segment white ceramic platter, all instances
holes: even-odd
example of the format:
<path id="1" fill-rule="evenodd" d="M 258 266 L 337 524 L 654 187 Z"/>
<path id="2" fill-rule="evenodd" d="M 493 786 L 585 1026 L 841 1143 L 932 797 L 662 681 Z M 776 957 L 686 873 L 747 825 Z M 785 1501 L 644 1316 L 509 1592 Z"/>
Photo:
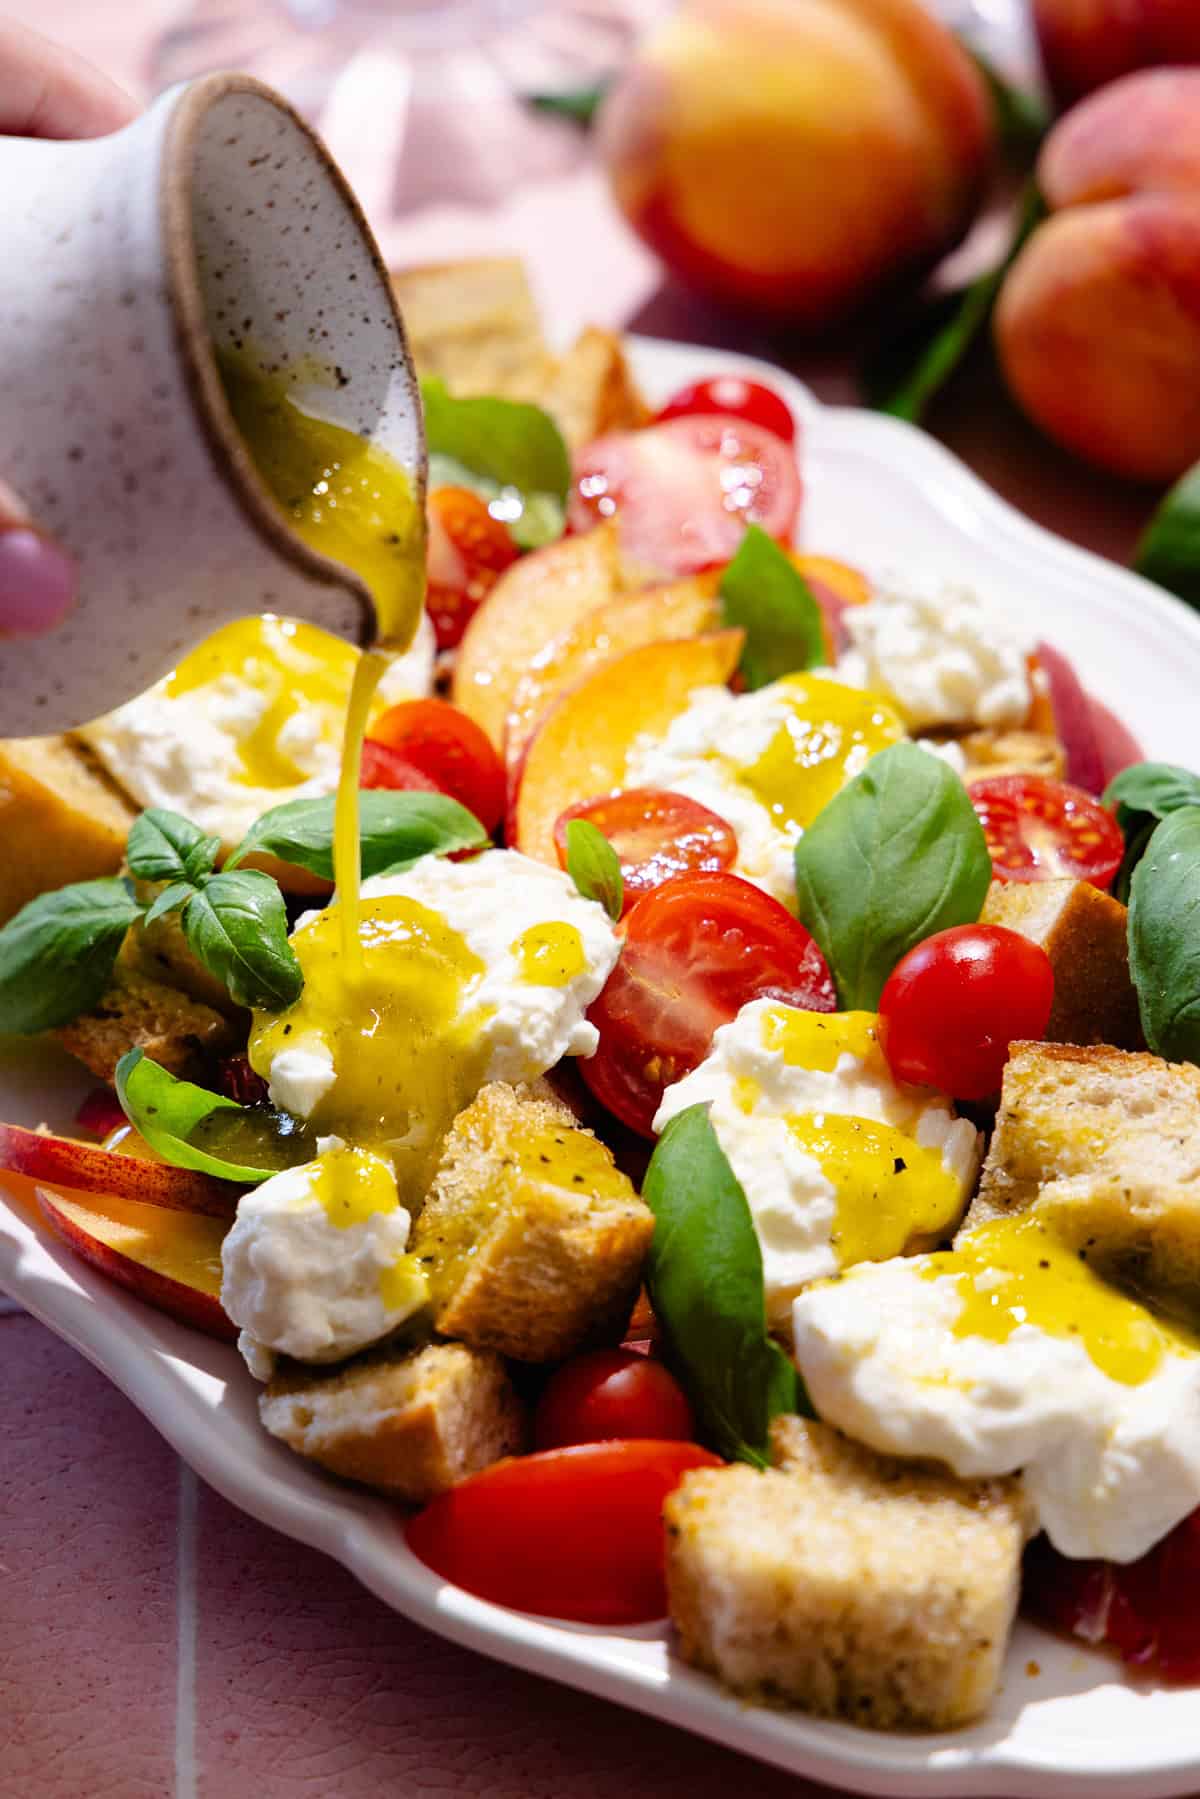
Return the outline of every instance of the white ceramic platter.
<path id="1" fill-rule="evenodd" d="M 625 1632 L 572 1627 L 501 1610 L 445 1585 L 407 1552 L 393 1507 L 327 1479 L 263 1434 L 256 1421 L 254 1385 L 233 1352 L 144 1307 L 47 1240 L 20 1211 L 0 1202 L 0 1284 L 108 1375 L 204 1479 L 237 1505 L 288 1535 L 334 1556 L 386 1602 L 437 1632 L 492 1656 L 639 1709 L 796 1772 L 871 1794 L 1032 1799 L 1103 1794 L 1108 1799 L 1157 1799 L 1200 1789 L 1200 1690 L 1165 1691 L 1124 1681 L 1111 1663 L 1022 1625 L 1016 1633 L 1003 1690 L 988 1720 L 967 1732 L 933 1737 L 886 1735 L 742 1705 L 673 1658 L 664 1628 Z M 727 354 L 649 341 L 634 343 L 637 374 L 652 399 L 687 381 L 726 371 L 756 374 L 785 392 L 803 423 L 804 545 L 915 584 L 965 579 L 1072 656 L 1090 689 L 1122 715 L 1152 756 L 1194 764 L 1196 695 L 1200 690 L 1200 618 L 1136 577 L 1054 538 L 995 497 L 933 440 L 903 424 L 859 411 L 826 409 L 778 372 Z M 83 1088 L 78 1073 L 35 1047 L 10 1045 L 0 1056 L 0 1118 L 65 1125 Z"/>

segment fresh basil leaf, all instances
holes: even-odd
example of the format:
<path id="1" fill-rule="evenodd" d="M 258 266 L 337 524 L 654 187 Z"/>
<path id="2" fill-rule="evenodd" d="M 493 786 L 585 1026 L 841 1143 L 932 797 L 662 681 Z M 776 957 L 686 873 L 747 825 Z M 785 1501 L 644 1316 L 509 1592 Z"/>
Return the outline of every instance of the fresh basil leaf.
<path id="1" fill-rule="evenodd" d="M 1144 761 L 1118 772 L 1105 791 L 1102 803 L 1114 810 L 1125 840 L 1125 853 L 1112 888 L 1114 897 L 1127 903 L 1133 872 L 1144 853 L 1157 822 L 1178 810 L 1200 805 L 1200 776 L 1179 766 Z"/>
<path id="2" fill-rule="evenodd" d="M 170 884 L 160 892 L 151 904 L 142 921 L 144 927 L 148 928 L 161 918 L 183 907 L 197 890 L 190 881 L 181 880 Z"/>
<path id="3" fill-rule="evenodd" d="M 537 406 L 490 396 L 455 398 L 440 379 L 428 378 L 422 384 L 426 438 L 429 455 L 447 457 L 470 472 L 522 496 L 548 496 L 564 506 L 570 481 L 570 456 L 555 420 Z"/>
<path id="4" fill-rule="evenodd" d="M 1192 807 L 1173 812 L 1155 827 L 1144 854 L 1132 876 L 1128 920 L 1130 971 L 1137 993 L 1143 1031 L 1150 1049 L 1169 1060 L 1200 1063 L 1200 809 Z"/>
<path id="5" fill-rule="evenodd" d="M 35 897 L 0 929 L 0 1031 L 30 1035 L 66 1024 L 94 1006 L 105 992 L 124 938 L 142 911 L 125 880 L 105 878 L 75 884 Z"/>
<path id="6" fill-rule="evenodd" d="M 1009 249 L 999 264 L 962 288 L 936 298 L 925 311 L 876 351 L 863 372 L 862 385 L 866 405 L 912 422 L 919 421 L 930 401 L 957 369 L 990 320 L 1003 280 L 1031 233 L 1047 214 L 1037 187 L 1031 184 L 1026 190 Z"/>
<path id="7" fill-rule="evenodd" d="M 672 1118 L 659 1138 L 645 1177 L 643 1194 L 656 1219 L 647 1272 L 650 1297 L 672 1361 L 689 1394 L 706 1438 L 725 1456 L 766 1466 L 770 1420 L 780 1412 L 814 1414 L 797 1370 L 767 1332 L 761 1251 L 746 1196 L 720 1146 L 704 1105 L 695 1105 Z"/>
<path id="8" fill-rule="evenodd" d="M 590 127 L 611 83 L 601 82 L 576 89 L 557 92 L 535 92 L 527 96 L 527 103 L 536 110 L 565 118 L 585 128 Z"/>
<path id="9" fill-rule="evenodd" d="M 567 871 L 582 895 L 601 904 L 614 922 L 621 917 L 624 898 L 624 883 L 619 859 L 608 838 L 592 822 L 582 819 L 568 821 L 565 832 L 567 857 Z"/>
<path id="10" fill-rule="evenodd" d="M 287 1115 L 266 1107 L 248 1107 L 176 1077 L 135 1049 L 122 1057 L 115 1070 L 115 1088 L 120 1105 L 141 1136 L 166 1162 L 246 1185 L 256 1184 L 285 1169 L 312 1159 L 317 1152 L 315 1135 Z"/>
<path id="11" fill-rule="evenodd" d="M 220 845 L 219 838 L 206 836 L 200 829 L 180 814 L 164 809 L 150 809 L 135 819 L 128 836 L 126 858 L 130 871 L 136 879 L 152 882 L 196 882 L 213 868 Z"/>
<path id="12" fill-rule="evenodd" d="M 1140 573 L 1173 593 L 1191 607 L 1200 611 L 1200 463 L 1180 479 L 1161 502 L 1137 548 L 1133 566 Z"/>
<path id="13" fill-rule="evenodd" d="M 181 918 L 187 945 L 210 972 L 223 982 L 236 1004 L 280 1011 L 296 1001 L 303 987 L 303 974 L 288 939 L 288 921 L 283 897 L 274 879 L 254 870 L 238 869 L 211 876 L 186 904 Z"/>
<path id="14" fill-rule="evenodd" d="M 447 795 L 423 792 L 368 790 L 360 792 L 361 864 L 363 877 L 402 870 L 425 856 L 484 847 L 490 840 L 476 817 Z M 287 802 L 261 816 L 225 864 L 226 873 L 254 853 L 269 855 L 330 881 L 333 877 L 334 797 Z"/>
<path id="15" fill-rule="evenodd" d="M 1017 87 L 1008 81 L 985 56 L 972 46 L 967 46 L 968 52 L 975 64 L 989 93 L 998 138 L 1002 148 L 1012 161 L 1024 166 L 1031 164 L 1051 122 L 1050 110 L 1041 97 L 1031 89 Z"/>
<path id="16" fill-rule="evenodd" d="M 737 552 L 722 577 L 720 588 L 724 624 L 743 628 L 746 638 L 739 667 L 748 689 L 758 689 L 788 673 L 828 663 L 821 609 L 810 587 L 785 552 L 759 525 L 748 526 Z"/>
<path id="17" fill-rule="evenodd" d="M 904 953 L 937 931 L 977 920 L 993 874 L 983 830 L 960 778 L 943 759 L 909 742 L 880 751 L 822 810 L 795 847 L 798 913 L 827 960 L 843 1009 L 876 1010 L 884 983 Z"/>
<path id="18" fill-rule="evenodd" d="M 566 523 L 566 508 L 562 499 L 551 493 L 523 493 L 515 486 L 501 483 L 476 473 L 447 455 L 431 455 L 429 459 L 428 482 L 430 491 L 446 486 L 466 487 L 488 502 L 489 512 L 506 526 L 518 548 L 528 550 L 542 547 L 562 537 Z"/>

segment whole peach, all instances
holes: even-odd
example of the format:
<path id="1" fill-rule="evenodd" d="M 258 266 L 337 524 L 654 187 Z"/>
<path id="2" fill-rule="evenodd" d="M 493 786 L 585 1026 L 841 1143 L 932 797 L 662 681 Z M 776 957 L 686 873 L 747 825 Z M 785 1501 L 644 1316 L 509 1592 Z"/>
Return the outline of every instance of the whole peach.
<path id="1" fill-rule="evenodd" d="M 1047 78 L 1060 104 L 1067 105 L 1098 87 L 1134 70 L 1160 64 L 1200 62 L 1200 7 L 1195 0 L 1034 0 L 1033 15 Z"/>
<path id="2" fill-rule="evenodd" d="M 960 238 L 976 209 L 992 146 L 989 101 L 976 70 L 958 43 L 913 0 L 690 0 L 650 39 L 613 90 L 599 118 L 599 140 L 618 203 L 636 230 L 680 278 L 735 308 L 810 329 L 826 326 L 890 279 L 928 267 Z"/>
<path id="3" fill-rule="evenodd" d="M 1049 436 L 1094 463 L 1130 478 L 1171 480 L 1200 458 L 1200 69 L 1148 71 L 1127 76 L 1083 102 L 1056 127 L 1044 146 L 1037 175 L 1053 216 L 1037 229 L 1005 280 L 994 319 L 995 341 L 1008 384 L 1025 410 Z"/>

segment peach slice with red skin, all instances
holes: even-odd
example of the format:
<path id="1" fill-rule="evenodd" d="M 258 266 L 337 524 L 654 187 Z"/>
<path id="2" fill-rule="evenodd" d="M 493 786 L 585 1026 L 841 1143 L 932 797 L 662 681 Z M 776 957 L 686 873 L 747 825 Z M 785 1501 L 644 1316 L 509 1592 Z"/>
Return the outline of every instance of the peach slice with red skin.
<path id="1" fill-rule="evenodd" d="M 553 827 L 561 812 L 574 803 L 622 789 L 633 744 L 641 735 L 663 736 L 699 687 L 726 685 L 736 670 L 745 638 L 742 630 L 726 630 L 682 641 L 669 640 L 646 645 L 602 664 L 553 705 L 528 745 L 510 814 L 510 842 L 528 856 L 558 866 Z"/>
<path id="2" fill-rule="evenodd" d="M 662 586 L 622 594 L 590 613 L 545 645 L 519 678 L 506 724 L 505 758 L 511 780 L 536 729 L 553 703 L 566 691 L 604 663 L 633 650 L 661 641 L 689 639 L 720 628 L 721 616 L 718 593 L 721 571 L 717 570 Z"/>
<path id="3" fill-rule="evenodd" d="M 454 703 L 484 730 L 498 751 L 503 753 L 505 724 L 519 680 L 545 646 L 613 597 L 618 589 L 617 539 L 614 527 L 603 525 L 582 535 L 568 537 L 522 558 L 500 577 L 470 621 L 458 653 L 451 694 Z"/>
<path id="4" fill-rule="evenodd" d="M 37 1188 L 37 1202 L 47 1226 L 82 1260 L 154 1307 L 214 1337 L 228 1341 L 236 1340 L 237 1329 L 220 1304 L 221 1245 L 228 1223 L 200 1214 L 186 1214 L 114 1195 L 88 1199 Z"/>
<path id="5" fill-rule="evenodd" d="M 204 1214 L 217 1219 L 232 1220 L 239 1190 L 199 1172 L 107 1149 L 102 1146 L 0 1122 L 0 1166 L 24 1176 L 81 1191 L 120 1196 L 151 1206 L 177 1211 Z"/>

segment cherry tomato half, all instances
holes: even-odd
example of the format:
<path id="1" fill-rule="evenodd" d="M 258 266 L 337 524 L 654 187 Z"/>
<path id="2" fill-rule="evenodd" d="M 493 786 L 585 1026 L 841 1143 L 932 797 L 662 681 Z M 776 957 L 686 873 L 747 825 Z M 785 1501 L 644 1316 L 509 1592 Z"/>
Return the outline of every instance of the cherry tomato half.
<path id="1" fill-rule="evenodd" d="M 594 1095 L 628 1127 L 648 1137 L 665 1088 L 695 1067 L 708 1052 L 716 1028 L 732 1020 L 745 1002 L 769 996 L 812 1011 L 836 1010 L 836 993 L 822 955 L 804 927 L 777 901 L 735 874 L 720 872 L 677 876 L 638 900 L 622 921 L 623 944 L 620 960 L 587 1016 L 601 1034 L 596 1054 L 579 1062 L 579 1070 Z"/>
<path id="2" fill-rule="evenodd" d="M 737 837 L 725 821 L 699 802 L 673 792 L 648 788 L 631 788 L 612 796 L 581 802 L 566 809 L 554 824 L 555 845 L 561 867 L 567 867 L 566 825 L 577 818 L 591 822 L 612 843 L 620 862 L 624 885 L 624 907 L 626 911 L 643 895 L 681 873 L 724 870 L 732 866 L 737 854 Z"/>
<path id="3" fill-rule="evenodd" d="M 456 648 L 474 612 L 502 573 L 521 553 L 504 523 L 491 515 L 485 500 L 471 490 L 460 487 L 443 487 L 433 490 L 428 497 L 427 593 L 426 606 L 433 624 L 439 649 Z"/>
<path id="4" fill-rule="evenodd" d="M 397 752 L 368 738 L 363 745 L 359 784 L 362 789 L 389 789 L 403 791 L 440 791 L 438 784 Z"/>
<path id="5" fill-rule="evenodd" d="M 1044 1036 L 1053 1003 L 1054 977 L 1050 960 L 1041 946 L 1005 927 L 977 924 L 944 929 L 917 945 L 901 959 L 884 986 L 879 1005 L 880 1043 L 891 1070 L 897 1080 L 933 1086 L 958 1099 L 982 1099 L 999 1091 L 1010 1042 L 1022 1039 L 1039 1040 Z"/>
<path id="6" fill-rule="evenodd" d="M 506 787 L 504 767 L 489 739 L 476 722 L 447 701 L 432 698 L 404 701 L 388 709 L 371 727 L 368 743 L 383 746 L 426 776 L 430 784 L 458 801 L 477 817 L 488 832 L 494 830 L 504 812 Z"/>
<path id="7" fill-rule="evenodd" d="M 720 1466 L 719 1458 L 692 1442 L 641 1440 L 582 1444 L 499 1461 L 436 1498 L 405 1527 L 409 1548 L 439 1575 L 490 1602 L 537 1614 L 603 1626 L 646 1622 L 666 1615 L 662 1505 L 689 1469 Z"/>
<path id="8" fill-rule="evenodd" d="M 1121 1566 L 1097 1559 L 1069 1559 L 1060 1555 L 1044 1536 L 1036 1539 L 1026 1552 L 1022 1593 L 1024 1602 L 1035 1617 L 1090 1644 L 1107 1643 L 1129 1664 L 1152 1668 L 1160 1678 L 1189 1683 L 1200 1681 L 1200 1510 L 1187 1517 L 1145 1555 Z"/>
<path id="9" fill-rule="evenodd" d="M 792 447 L 772 432 L 734 417 L 713 414 L 676 419 L 638 431 L 613 433 L 595 440 L 576 455 L 568 518 L 573 529 L 584 532 L 608 517 L 618 517 L 623 556 L 640 569 L 668 577 L 694 574 L 727 563 L 736 552 L 748 523 L 756 523 L 779 541 L 789 542 L 799 509 L 801 484 Z"/>
<path id="10" fill-rule="evenodd" d="M 796 434 L 796 421 L 788 406 L 777 393 L 765 385 L 734 375 L 725 375 L 687 385 L 676 391 L 656 415 L 656 422 L 663 422 L 677 417 L 716 413 L 739 418 L 770 431 L 787 443 L 794 442 Z"/>
<path id="11" fill-rule="evenodd" d="M 629 1349 L 609 1348 L 575 1356 L 550 1377 L 537 1405 L 534 1423 L 534 1442 L 539 1450 L 579 1443 L 617 1439 L 691 1440 L 695 1428 L 691 1406 L 679 1384 L 661 1362 Z"/>
<path id="12" fill-rule="evenodd" d="M 1025 881 L 1070 878 L 1086 880 L 1104 890 L 1110 886 L 1124 853 L 1123 837 L 1115 819 L 1091 796 L 1063 782 L 1037 775 L 1010 774 L 974 781 L 967 790 L 982 824 L 997 879 Z"/>

